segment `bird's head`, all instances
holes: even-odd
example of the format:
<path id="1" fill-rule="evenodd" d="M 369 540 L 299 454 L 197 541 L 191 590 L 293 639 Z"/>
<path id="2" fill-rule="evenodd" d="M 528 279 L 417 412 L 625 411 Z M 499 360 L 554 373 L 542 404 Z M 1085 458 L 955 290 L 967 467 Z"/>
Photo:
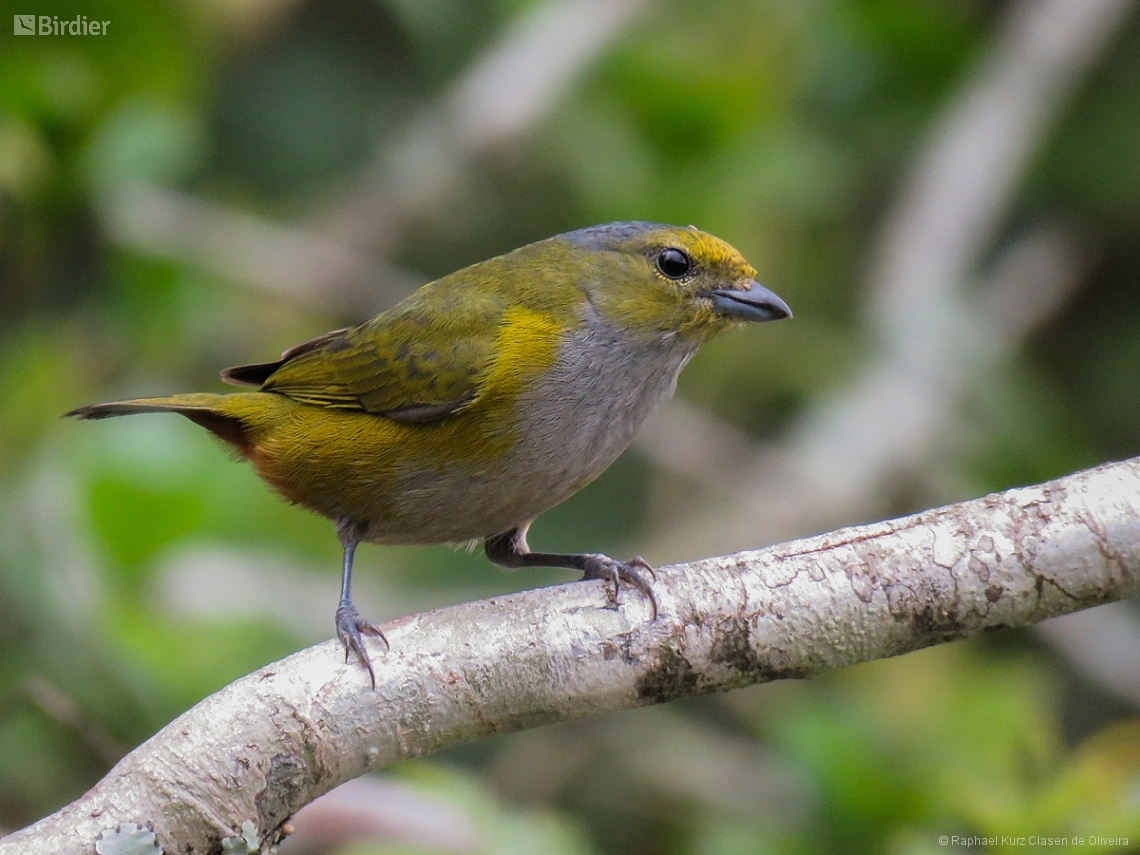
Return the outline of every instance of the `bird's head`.
<path id="1" fill-rule="evenodd" d="M 580 255 L 578 283 L 597 312 L 607 321 L 631 334 L 652 336 L 671 332 L 701 341 L 747 321 L 775 320 L 792 316 L 789 307 L 777 296 L 755 280 L 756 272 L 731 245 L 694 227 L 681 227 L 641 222 L 620 222 L 586 228 L 560 236 Z"/>

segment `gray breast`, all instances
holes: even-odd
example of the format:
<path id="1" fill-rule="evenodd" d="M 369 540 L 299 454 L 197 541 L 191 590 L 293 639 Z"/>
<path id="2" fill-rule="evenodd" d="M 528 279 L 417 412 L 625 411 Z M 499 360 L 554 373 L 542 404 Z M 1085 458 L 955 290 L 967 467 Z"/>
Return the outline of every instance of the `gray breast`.
<path id="1" fill-rule="evenodd" d="M 513 500 L 496 510 L 496 533 L 527 521 L 573 494 L 602 473 L 629 445 L 654 407 L 673 393 L 679 372 L 695 351 L 697 345 L 674 335 L 651 341 L 637 341 L 602 323 L 587 303 L 583 326 L 567 336 L 554 366 L 540 388 L 526 394 L 518 440 L 510 455 L 503 477 L 512 482 Z"/>
<path id="2" fill-rule="evenodd" d="M 604 471 L 630 443 L 655 405 L 672 394 L 680 371 L 696 349 L 696 343 L 668 333 L 652 341 L 634 339 L 604 324 L 589 304 L 585 304 L 581 328 L 568 334 L 541 386 L 521 396 L 515 442 L 505 456 L 483 472 L 467 468 L 437 471 L 428 479 L 417 473 L 401 486 L 401 506 L 413 511 L 415 537 L 409 537 L 400 519 L 377 520 L 370 529 L 368 539 L 392 542 L 430 542 L 471 540 L 500 533 L 527 522 L 572 495 Z"/>

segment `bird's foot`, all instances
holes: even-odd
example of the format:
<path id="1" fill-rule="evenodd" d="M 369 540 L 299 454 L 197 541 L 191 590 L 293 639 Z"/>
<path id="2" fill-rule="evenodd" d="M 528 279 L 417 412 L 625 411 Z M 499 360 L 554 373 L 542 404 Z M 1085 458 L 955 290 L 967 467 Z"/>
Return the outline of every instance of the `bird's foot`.
<path id="1" fill-rule="evenodd" d="M 657 602 L 650 585 L 640 571 L 646 571 L 656 580 L 654 568 L 640 556 L 625 562 L 615 560 L 603 554 L 591 554 L 586 556 L 583 580 L 600 579 L 612 583 L 611 594 L 613 602 L 617 603 L 620 583 L 624 582 L 644 594 L 650 602 L 652 612 L 651 621 L 657 618 Z"/>
<path id="2" fill-rule="evenodd" d="M 349 659 L 350 652 L 355 654 L 358 659 L 368 671 L 372 688 L 375 689 L 375 674 L 369 656 L 362 639 L 362 635 L 372 635 L 380 638 L 388 649 L 390 648 L 387 638 L 378 626 L 361 617 L 354 605 L 350 602 L 342 602 L 336 613 L 336 625 L 337 635 L 345 648 L 345 662 Z"/>

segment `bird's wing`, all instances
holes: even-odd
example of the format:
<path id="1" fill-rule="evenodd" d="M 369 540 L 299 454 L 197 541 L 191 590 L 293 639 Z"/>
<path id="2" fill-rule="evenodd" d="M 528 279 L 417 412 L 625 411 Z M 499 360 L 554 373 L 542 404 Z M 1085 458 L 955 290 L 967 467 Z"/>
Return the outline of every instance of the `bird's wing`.
<path id="1" fill-rule="evenodd" d="M 235 385 L 255 386 L 259 387 L 285 363 L 307 352 L 318 349 L 327 342 L 348 332 L 348 328 L 342 328 L 324 333 L 284 351 L 280 359 L 268 362 L 240 365 L 224 369 L 221 373 L 223 381 Z"/>
<path id="2" fill-rule="evenodd" d="M 404 422 L 426 422 L 452 413 L 475 400 L 494 360 L 496 335 L 502 312 L 494 306 L 483 306 L 479 310 L 440 316 L 407 311 L 387 313 L 358 326 L 326 333 L 285 352 L 280 361 L 228 368 L 222 375 L 229 382 L 260 386 L 261 390 L 276 392 L 308 404 L 379 414 Z"/>

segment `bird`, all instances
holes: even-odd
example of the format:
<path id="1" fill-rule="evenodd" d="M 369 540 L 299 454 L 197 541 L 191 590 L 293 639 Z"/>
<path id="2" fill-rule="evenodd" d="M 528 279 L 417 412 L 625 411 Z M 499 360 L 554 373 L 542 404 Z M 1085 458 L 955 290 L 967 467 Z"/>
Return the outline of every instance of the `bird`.
<path id="1" fill-rule="evenodd" d="M 343 551 L 341 595 L 334 622 L 346 659 L 353 652 L 375 685 L 375 669 L 362 637 L 371 634 L 390 648 L 382 629 L 360 615 L 350 596 L 354 556 L 359 543 L 408 544 L 483 542 L 487 559 L 506 568 L 553 567 L 577 570 L 584 580 L 606 580 L 616 603 L 621 582 L 647 596 L 655 620 L 657 603 L 647 576 L 653 569 L 642 558 L 618 561 L 600 553 L 563 554 L 531 551 L 526 534 L 534 519 L 592 482 L 629 446 L 653 408 L 673 394 L 679 373 L 703 342 L 744 324 L 792 317 L 788 305 L 756 280 L 757 273 L 730 244 L 695 228 L 629 220 L 587 227 L 540 240 L 432 281 L 369 321 L 325 333 L 286 350 L 276 360 L 224 369 L 221 379 L 252 391 L 184 394 L 100 403 L 72 409 L 66 416 L 95 419 L 150 412 L 175 412 L 206 429 L 234 450 L 283 498 L 332 520 Z"/>

